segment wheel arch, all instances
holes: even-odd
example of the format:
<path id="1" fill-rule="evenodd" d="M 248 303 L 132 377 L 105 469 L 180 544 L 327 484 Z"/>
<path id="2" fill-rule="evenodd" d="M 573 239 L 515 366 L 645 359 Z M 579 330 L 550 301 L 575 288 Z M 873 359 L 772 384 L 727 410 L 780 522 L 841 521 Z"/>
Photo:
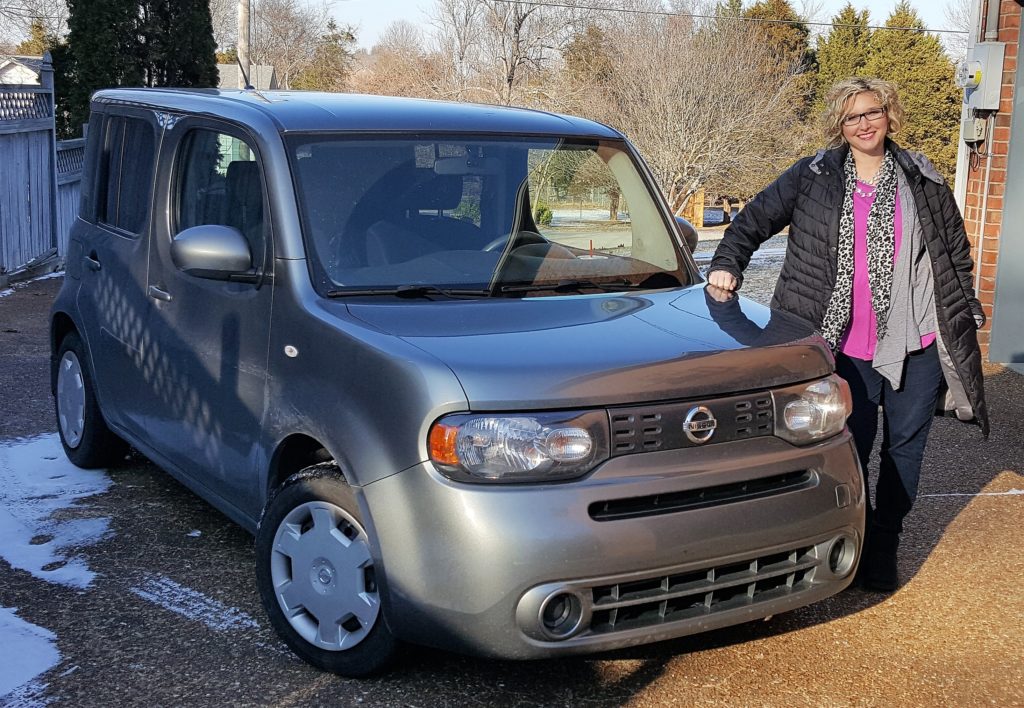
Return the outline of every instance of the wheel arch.
<path id="1" fill-rule="evenodd" d="M 264 506 L 287 479 L 306 468 L 319 463 L 336 460 L 325 445 L 315 438 L 306 434 L 296 433 L 288 436 L 279 443 L 271 457 L 264 492 Z M 351 479 L 339 463 L 338 467 L 347 482 L 351 483 Z"/>
<path id="2" fill-rule="evenodd" d="M 61 344 L 68 334 L 75 333 L 82 339 L 78 328 L 71 316 L 64 312 L 58 311 L 51 316 L 50 337 L 51 364 L 50 369 L 51 377 L 51 394 L 55 394 L 57 377 L 57 357 Z"/>

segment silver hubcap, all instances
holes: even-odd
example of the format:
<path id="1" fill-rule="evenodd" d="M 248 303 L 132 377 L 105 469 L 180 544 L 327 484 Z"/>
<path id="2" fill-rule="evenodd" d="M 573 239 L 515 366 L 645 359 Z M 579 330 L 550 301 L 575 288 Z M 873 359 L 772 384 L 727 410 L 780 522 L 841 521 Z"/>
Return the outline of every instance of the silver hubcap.
<path id="1" fill-rule="evenodd" d="M 288 514 L 276 531 L 271 558 L 271 577 L 279 605 L 293 628 L 308 642 L 322 649 L 337 651 L 349 649 L 363 640 L 376 623 L 380 605 L 366 533 L 357 520 L 340 507 L 323 501 L 301 504 Z"/>
<path id="2" fill-rule="evenodd" d="M 81 442 L 84 426 L 85 388 L 81 365 L 78 358 L 74 352 L 68 350 L 63 356 L 58 367 L 57 390 L 57 404 L 60 429 L 66 444 L 71 448 L 76 448 Z"/>

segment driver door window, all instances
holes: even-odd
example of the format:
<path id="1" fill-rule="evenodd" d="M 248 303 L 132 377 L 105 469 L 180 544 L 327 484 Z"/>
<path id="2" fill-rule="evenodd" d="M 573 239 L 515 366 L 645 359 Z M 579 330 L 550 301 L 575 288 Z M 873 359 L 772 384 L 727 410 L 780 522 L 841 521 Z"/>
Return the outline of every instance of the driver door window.
<path id="1" fill-rule="evenodd" d="M 262 265 L 266 236 L 262 178 L 255 152 L 245 141 L 234 136 L 209 130 L 198 129 L 193 131 L 186 137 L 181 158 L 181 175 L 177 205 L 177 231 L 199 225 L 210 224 L 230 226 L 239 230 L 249 243 L 254 265 L 258 268 Z"/>

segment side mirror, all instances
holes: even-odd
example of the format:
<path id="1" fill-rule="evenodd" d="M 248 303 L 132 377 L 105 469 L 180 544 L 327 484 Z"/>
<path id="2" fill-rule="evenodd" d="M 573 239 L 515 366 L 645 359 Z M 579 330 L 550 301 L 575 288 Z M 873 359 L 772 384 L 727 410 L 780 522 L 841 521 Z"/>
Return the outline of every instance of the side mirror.
<path id="1" fill-rule="evenodd" d="M 173 237 L 170 249 L 172 259 L 176 267 L 186 273 L 195 277 L 218 280 L 245 279 L 252 269 L 252 257 L 248 242 L 240 231 L 232 227 L 217 225 L 200 225 L 184 230 Z"/>
<path id="2" fill-rule="evenodd" d="M 675 217 L 677 225 L 687 247 L 692 254 L 695 250 L 698 243 L 698 232 L 686 219 L 680 216 Z"/>

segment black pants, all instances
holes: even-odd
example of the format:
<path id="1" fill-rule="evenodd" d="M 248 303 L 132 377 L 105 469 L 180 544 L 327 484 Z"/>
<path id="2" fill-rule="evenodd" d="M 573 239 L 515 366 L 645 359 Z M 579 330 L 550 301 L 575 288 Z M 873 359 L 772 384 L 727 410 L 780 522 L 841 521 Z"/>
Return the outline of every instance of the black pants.
<path id="1" fill-rule="evenodd" d="M 901 389 L 897 390 L 882 376 L 872 368 L 871 362 L 848 357 L 841 353 L 837 355 L 837 373 L 850 384 L 854 410 L 847 421 L 864 471 L 866 490 L 868 462 L 875 442 L 878 425 L 878 407 L 883 410 L 883 433 L 880 454 L 879 475 L 875 491 L 874 509 L 869 518 L 872 525 L 881 530 L 899 533 L 903 530 L 902 521 L 911 509 L 917 494 L 924 451 L 943 377 L 936 346 L 934 342 L 925 349 L 909 354 L 905 362 Z"/>

